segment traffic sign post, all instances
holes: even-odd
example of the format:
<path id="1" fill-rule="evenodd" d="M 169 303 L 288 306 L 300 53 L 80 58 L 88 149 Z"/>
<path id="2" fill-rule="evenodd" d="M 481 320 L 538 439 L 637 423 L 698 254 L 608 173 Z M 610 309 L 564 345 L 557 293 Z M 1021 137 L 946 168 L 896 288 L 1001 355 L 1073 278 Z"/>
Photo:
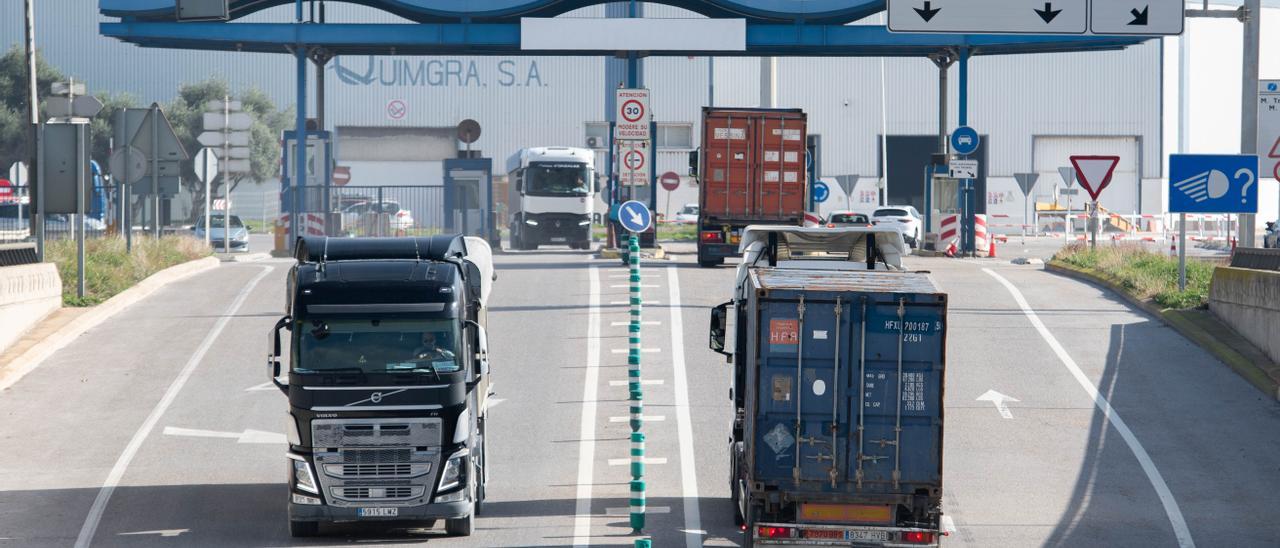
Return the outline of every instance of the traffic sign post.
<path id="1" fill-rule="evenodd" d="M 1075 170 L 1077 179 L 1089 194 L 1092 200 L 1089 215 L 1089 228 L 1091 236 L 1091 248 L 1096 250 L 1096 243 L 1098 224 L 1098 199 L 1102 191 L 1110 184 L 1113 173 L 1120 160 L 1119 156 L 1090 156 L 1081 155 L 1069 157 Z"/>
<path id="2" fill-rule="evenodd" d="M 636 200 L 630 200 L 620 206 L 618 212 L 619 223 L 630 232 L 628 248 L 630 311 L 628 365 L 628 381 L 632 451 L 631 468 L 632 484 L 641 487 L 636 493 L 643 493 L 643 452 L 644 434 L 640 432 L 643 425 L 643 400 L 641 368 L 642 289 L 641 282 L 639 233 L 647 231 L 652 224 L 652 213 L 646 205 Z M 643 523 L 644 513 L 632 513 L 633 523 Z"/>
<path id="3" fill-rule="evenodd" d="M 650 126 L 650 92 L 646 89 L 621 88 L 616 91 L 616 121 L 614 135 L 615 141 L 651 141 Z"/>
<path id="4" fill-rule="evenodd" d="M 208 148 L 203 148 L 196 154 L 194 166 L 200 179 L 204 183 L 205 205 L 204 242 L 206 246 L 210 245 L 211 199 L 211 181 L 218 175 L 218 158 L 215 152 Z"/>
<path id="5" fill-rule="evenodd" d="M 664 210 L 665 217 L 669 219 L 670 215 L 670 210 L 671 194 L 680 187 L 680 176 L 675 172 L 669 171 L 662 174 L 659 180 L 661 186 L 667 193 L 666 206 Z"/>
<path id="6" fill-rule="evenodd" d="M 1017 183 L 1024 196 L 1024 219 L 1022 225 L 1023 242 L 1025 243 L 1027 234 L 1027 229 L 1028 225 L 1035 227 L 1038 224 L 1032 222 L 1032 217 L 1029 197 L 1039 177 L 1039 173 L 1015 173 L 1014 176 Z"/>
<path id="7" fill-rule="evenodd" d="M 221 154 L 212 156 L 216 163 L 215 176 L 220 172 L 223 176 L 223 199 L 226 206 L 223 215 L 223 252 L 230 252 L 231 186 L 230 177 L 251 172 L 250 130 L 254 121 L 248 113 L 240 112 L 242 105 L 240 101 L 233 101 L 227 95 L 222 99 L 208 102 L 209 111 L 203 114 L 203 124 L 204 132 L 196 139 L 207 146 L 217 146 L 221 148 Z M 205 180 L 205 223 L 206 243 L 211 229 L 212 185 L 212 176 Z"/>
<path id="8" fill-rule="evenodd" d="M 1260 161 L 1258 174 L 1259 178 L 1270 178 L 1280 183 L 1280 80 L 1267 80 L 1259 82 L 1259 97 L 1257 121 L 1258 134 L 1257 143 L 1257 150 Z"/>
<path id="9" fill-rule="evenodd" d="M 977 151 L 980 143 L 980 138 L 977 132 L 972 128 L 967 126 L 963 126 L 956 129 L 951 136 L 951 144 L 953 152 L 960 155 L 965 156 L 972 154 Z"/>
<path id="10" fill-rule="evenodd" d="M 1208 155 L 1174 154 L 1169 158 L 1169 212 L 1180 214 L 1179 288 L 1185 290 L 1186 280 L 1185 267 L 1186 213 L 1241 214 L 1256 214 L 1258 210 L 1258 193 L 1259 159 L 1257 155 Z"/>

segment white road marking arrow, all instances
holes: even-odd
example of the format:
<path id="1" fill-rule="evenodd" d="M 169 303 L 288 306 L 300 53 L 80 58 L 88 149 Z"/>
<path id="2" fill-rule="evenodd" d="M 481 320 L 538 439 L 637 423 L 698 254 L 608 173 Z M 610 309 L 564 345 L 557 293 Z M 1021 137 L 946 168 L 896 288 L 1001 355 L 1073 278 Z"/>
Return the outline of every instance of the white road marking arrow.
<path id="1" fill-rule="evenodd" d="M 283 433 L 270 432 L 248 429 L 240 433 L 173 427 L 167 427 L 163 431 L 164 435 L 176 436 L 218 438 L 235 439 L 237 443 L 248 444 L 286 444 L 286 438 Z"/>
<path id="2" fill-rule="evenodd" d="M 1005 395 L 994 390 L 989 390 L 975 399 L 978 401 L 991 401 L 995 406 L 1002 418 L 1007 419 L 1013 418 L 1011 413 L 1006 404 L 1006 401 L 1018 402 L 1021 400 Z"/>
<path id="3" fill-rule="evenodd" d="M 162 537 L 176 537 L 184 533 L 190 532 L 190 529 L 172 529 L 168 530 L 159 530 L 132 532 L 120 533 L 121 536 L 130 535 L 156 535 Z"/>

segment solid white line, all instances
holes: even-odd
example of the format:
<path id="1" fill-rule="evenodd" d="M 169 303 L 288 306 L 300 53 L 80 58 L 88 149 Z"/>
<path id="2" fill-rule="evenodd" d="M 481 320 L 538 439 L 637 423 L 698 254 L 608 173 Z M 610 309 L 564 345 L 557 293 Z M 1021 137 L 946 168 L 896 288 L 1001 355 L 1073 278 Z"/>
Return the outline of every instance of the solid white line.
<path id="1" fill-rule="evenodd" d="M 236 314 L 256 285 L 275 268 L 267 265 L 260 273 L 244 286 L 225 312 L 218 320 L 148 416 L 135 433 L 113 467 L 97 495 L 80 531 L 75 544 L 76 548 L 86 548 L 90 545 L 108 503 L 132 460 L 160 419 L 171 405 L 228 323 Z"/>
<path id="2" fill-rule="evenodd" d="M 641 385 L 660 385 L 664 384 L 664 379 L 641 379 Z M 608 382 L 611 387 L 629 386 L 630 380 L 613 380 Z"/>
<path id="3" fill-rule="evenodd" d="M 941 519 L 941 528 L 945 534 L 949 535 L 955 533 L 957 530 L 955 526 L 954 521 L 952 517 L 948 515 L 944 515 Z"/>
<path id="4" fill-rule="evenodd" d="M 670 304 L 671 354 L 674 373 L 674 385 L 679 445 L 679 453 L 686 538 L 686 548 L 696 548 L 702 546 L 702 540 L 705 535 L 700 522 L 699 498 L 696 471 L 685 358 L 683 343 L 682 313 L 678 271 L 675 267 L 668 267 L 669 300 Z"/>
<path id="5" fill-rule="evenodd" d="M 665 416 L 659 415 L 647 415 L 641 414 L 641 422 L 660 422 L 665 421 Z M 609 417 L 609 423 L 625 423 L 630 421 L 631 417 L 629 416 L 613 416 Z"/>
<path id="6" fill-rule="evenodd" d="M 645 299 L 643 302 L 644 306 L 661 304 L 661 302 L 656 300 Z M 611 301 L 609 305 L 628 305 L 631 303 L 628 301 Z"/>
<path id="7" fill-rule="evenodd" d="M 628 516 L 630 513 L 630 507 L 613 507 L 611 508 L 607 508 L 605 515 L 610 516 Z M 668 506 L 646 506 L 645 511 L 646 514 L 667 514 L 671 513 L 671 508 Z"/>
<path id="8" fill-rule="evenodd" d="M 668 459 L 664 457 L 644 457 L 641 461 L 645 464 L 660 465 L 667 464 Z M 631 464 L 631 460 L 628 456 L 627 458 L 620 458 L 608 459 L 608 464 L 611 466 L 625 466 Z"/>
<path id="9" fill-rule="evenodd" d="M 630 284 L 615 284 L 610 286 L 610 288 L 631 288 Z M 640 288 L 655 288 L 660 286 L 654 284 L 640 284 Z"/>
<path id="10" fill-rule="evenodd" d="M 614 327 L 623 326 L 629 326 L 630 322 L 628 321 L 613 321 L 610 325 Z M 642 321 L 640 325 L 659 325 L 662 323 L 659 321 Z"/>
<path id="11" fill-rule="evenodd" d="M 642 347 L 640 351 L 643 353 L 657 353 L 661 351 L 661 349 L 655 348 L 644 348 Z M 629 349 L 611 349 L 611 354 L 629 354 Z"/>
<path id="12" fill-rule="evenodd" d="M 630 276 L 629 271 L 628 273 L 616 274 L 610 274 L 609 278 L 613 279 L 614 278 L 629 278 Z M 655 278 L 660 276 L 657 274 L 641 274 L 641 279 L 648 278 Z"/>
<path id="13" fill-rule="evenodd" d="M 993 277 L 1007 289 L 1017 302 L 1028 319 L 1084 390 L 1093 400 L 1095 405 L 1121 436 L 1133 453 L 1158 495 L 1175 533 L 1179 546 L 1186 548 L 1193 548 L 1195 543 L 1177 502 L 1158 469 L 1145 449 L 1123 420 L 1097 388 L 1087 377 L 1059 342 L 1043 323 L 1019 290 L 1005 278 L 987 267 L 982 270 Z"/>
<path id="14" fill-rule="evenodd" d="M 597 397 L 600 356 L 600 314 L 599 310 L 600 290 L 597 268 L 593 266 L 588 270 L 589 284 L 586 372 L 584 383 L 583 400 L 579 439 L 578 472 L 573 546 L 587 546 L 590 542 L 592 487 L 594 471 L 594 445 L 597 408 Z"/>

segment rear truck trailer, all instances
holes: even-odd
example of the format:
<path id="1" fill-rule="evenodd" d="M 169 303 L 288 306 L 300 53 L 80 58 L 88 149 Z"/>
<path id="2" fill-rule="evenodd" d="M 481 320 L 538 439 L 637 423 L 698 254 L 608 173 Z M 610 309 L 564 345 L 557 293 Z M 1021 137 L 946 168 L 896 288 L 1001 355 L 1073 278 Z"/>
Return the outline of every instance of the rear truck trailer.
<path id="1" fill-rule="evenodd" d="M 727 257 L 736 257 L 742 230 L 751 224 L 773 224 L 802 225 L 808 201 L 808 187 L 806 163 L 807 115 L 800 109 L 758 109 L 703 107 L 701 160 L 699 168 L 700 186 L 697 255 L 699 265 L 705 267 L 721 265 Z"/>
<path id="2" fill-rule="evenodd" d="M 751 226 L 744 232 L 744 255 L 734 299 L 713 309 L 709 345 L 735 365 L 731 395 L 737 409 L 729 438 L 730 490 L 738 523 L 744 527 L 743 545 L 900 546 L 937 546 L 941 535 L 943 408 L 947 299 L 926 273 L 903 271 L 899 258 L 907 252 L 900 232 L 892 228 L 815 228 Z M 734 334 L 726 347 L 731 317 Z"/>
<path id="3" fill-rule="evenodd" d="M 456 235 L 424 238 L 300 238 L 295 249 L 296 264 L 287 277 L 287 315 L 280 319 L 271 335 L 268 364 L 271 381 L 288 396 L 286 473 L 289 493 L 288 512 L 290 535 L 301 537 L 318 535 L 321 523 L 392 520 L 430 527 L 442 519 L 449 535 L 469 536 L 485 499 L 487 472 L 487 404 L 490 386 L 486 328 L 486 306 L 494 276 L 491 247 L 482 238 Z M 281 381 L 284 343 L 288 343 L 286 383 Z"/>

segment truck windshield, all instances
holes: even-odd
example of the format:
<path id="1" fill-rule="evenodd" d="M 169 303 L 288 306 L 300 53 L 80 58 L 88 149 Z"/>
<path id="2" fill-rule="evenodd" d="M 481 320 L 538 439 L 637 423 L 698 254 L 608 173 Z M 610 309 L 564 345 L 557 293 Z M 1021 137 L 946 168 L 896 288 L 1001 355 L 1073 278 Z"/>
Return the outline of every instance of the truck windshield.
<path id="1" fill-rule="evenodd" d="M 582 197 L 588 196 L 590 192 L 590 170 L 587 165 L 574 163 L 532 163 L 524 175 L 524 193 L 533 196 L 563 197 L 567 196 Z"/>
<path id="2" fill-rule="evenodd" d="M 294 362 L 294 371 L 301 373 L 348 372 L 359 370 L 365 373 L 415 373 L 430 372 L 438 374 L 455 372 L 461 369 L 458 324 L 452 320 L 324 320 L 315 319 L 296 323 L 294 329 L 297 345 L 297 356 Z"/>

